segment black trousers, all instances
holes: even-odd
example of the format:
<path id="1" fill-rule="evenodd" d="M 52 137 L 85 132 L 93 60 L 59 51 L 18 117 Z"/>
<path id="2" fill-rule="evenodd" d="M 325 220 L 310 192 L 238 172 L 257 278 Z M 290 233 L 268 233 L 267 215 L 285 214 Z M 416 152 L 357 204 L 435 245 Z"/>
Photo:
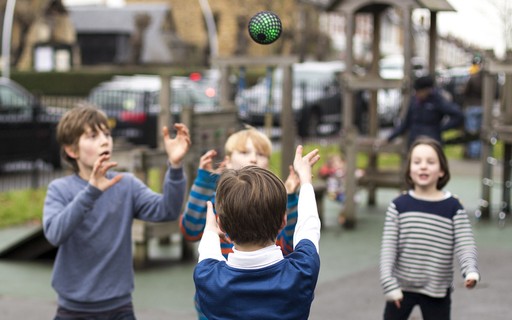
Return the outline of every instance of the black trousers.
<path id="1" fill-rule="evenodd" d="M 128 304 L 120 307 L 113 310 L 99 313 L 79 312 L 66 309 L 59 306 L 54 320 L 136 320 L 133 309 L 132 303 Z"/>
<path id="2" fill-rule="evenodd" d="M 423 294 L 408 292 L 403 292 L 404 299 L 401 302 L 401 307 L 397 308 L 392 300 L 387 302 L 386 303 L 384 314 L 384 320 L 407 320 L 413 309 L 417 304 L 420 308 L 424 320 L 450 320 L 451 306 L 451 291 L 449 288 L 445 297 L 443 298 L 434 298 Z"/>

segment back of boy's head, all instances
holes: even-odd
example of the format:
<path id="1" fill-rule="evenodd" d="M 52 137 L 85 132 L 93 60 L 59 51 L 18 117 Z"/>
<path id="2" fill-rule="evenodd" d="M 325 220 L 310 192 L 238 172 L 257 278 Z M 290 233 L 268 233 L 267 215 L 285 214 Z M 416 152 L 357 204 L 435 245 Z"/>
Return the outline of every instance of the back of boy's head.
<path id="1" fill-rule="evenodd" d="M 449 181 L 451 177 L 447 158 L 444 152 L 442 145 L 436 140 L 432 138 L 425 136 L 419 136 L 413 143 L 409 149 L 407 158 L 405 176 L 405 182 L 409 188 L 414 188 L 414 183 L 410 176 L 410 169 L 412 158 L 411 159 L 413 149 L 419 145 L 427 145 L 433 148 L 437 155 L 439 159 L 440 168 L 444 173 L 443 177 L 439 178 L 436 187 L 439 191 L 440 190 L 445 187 Z"/>
<path id="2" fill-rule="evenodd" d="M 254 128 L 249 128 L 247 129 L 241 130 L 229 136 L 226 142 L 224 147 L 225 151 L 225 155 L 229 156 L 235 151 L 246 151 L 246 143 L 249 138 L 252 141 L 256 150 L 260 153 L 270 158 L 272 151 L 272 144 L 270 140 L 266 135 Z"/>
<path id="3" fill-rule="evenodd" d="M 78 172 L 78 165 L 75 159 L 69 157 L 64 150 L 64 146 L 71 146 L 77 149 L 80 136 L 86 131 L 86 128 L 90 128 L 93 130 L 100 128 L 105 130 L 109 130 L 108 119 L 105 113 L 93 105 L 83 104 L 79 104 L 65 113 L 60 120 L 57 126 L 57 133 L 56 135 L 57 141 L 61 147 L 60 153 L 62 158 L 67 165 L 71 166 L 74 172 Z"/>
<path id="4" fill-rule="evenodd" d="M 283 221 L 287 206 L 287 194 L 283 182 L 274 174 L 270 171 L 256 166 L 247 166 L 237 170 L 225 170 L 218 181 L 215 205 L 221 228 L 228 234 L 232 241 L 238 244 L 251 244 L 264 245 L 270 241 L 274 242 L 280 229 L 283 225 Z"/>

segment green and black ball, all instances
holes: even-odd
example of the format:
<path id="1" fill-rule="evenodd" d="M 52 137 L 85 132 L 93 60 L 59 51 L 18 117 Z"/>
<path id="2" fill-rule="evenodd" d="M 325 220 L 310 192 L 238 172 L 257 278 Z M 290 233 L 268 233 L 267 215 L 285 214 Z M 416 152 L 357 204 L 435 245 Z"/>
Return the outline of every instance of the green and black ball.
<path id="1" fill-rule="evenodd" d="M 249 34 L 254 41 L 260 44 L 268 45 L 274 42 L 280 37 L 282 30 L 282 26 L 280 18 L 274 13 L 269 11 L 261 11 L 253 16 L 250 20 L 248 26 Z"/>

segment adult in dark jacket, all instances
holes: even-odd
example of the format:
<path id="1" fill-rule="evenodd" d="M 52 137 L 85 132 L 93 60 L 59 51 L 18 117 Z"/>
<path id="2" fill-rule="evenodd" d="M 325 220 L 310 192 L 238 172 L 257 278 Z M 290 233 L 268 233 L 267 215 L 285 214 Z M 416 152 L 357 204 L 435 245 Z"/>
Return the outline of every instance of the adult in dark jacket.
<path id="1" fill-rule="evenodd" d="M 442 132 L 446 130 L 459 127 L 463 124 L 464 116 L 459 106 L 443 97 L 440 91 L 434 85 L 434 79 L 430 76 L 424 76 L 417 79 L 414 84 L 415 94 L 411 99 L 405 118 L 400 123 L 387 138 L 387 142 L 390 142 L 399 136 L 408 133 L 408 148 L 419 136 L 428 136 L 442 143 Z"/>

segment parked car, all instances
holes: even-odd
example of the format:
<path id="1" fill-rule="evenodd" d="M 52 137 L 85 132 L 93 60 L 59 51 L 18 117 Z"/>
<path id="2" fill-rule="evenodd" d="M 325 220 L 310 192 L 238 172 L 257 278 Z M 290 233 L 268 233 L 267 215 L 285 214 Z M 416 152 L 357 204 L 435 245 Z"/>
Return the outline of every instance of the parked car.
<path id="1" fill-rule="evenodd" d="M 107 82 L 101 84 L 92 90 L 88 96 L 88 100 L 106 112 L 109 118 L 113 137 L 121 137 L 136 145 L 145 145 L 154 149 L 157 145 L 158 129 L 158 116 L 160 112 L 160 102 L 159 97 L 161 85 L 160 77 L 149 75 L 137 75 L 135 76 L 118 76 Z M 174 120 L 179 121 L 182 108 L 187 107 L 193 107 L 195 112 L 204 112 L 216 110 L 218 103 L 218 95 L 215 90 L 211 91 L 211 87 L 200 85 L 186 77 L 172 77 L 171 84 L 171 103 L 169 107 Z"/>
<path id="2" fill-rule="evenodd" d="M 302 109 L 298 121 L 298 134 L 302 137 L 318 136 L 339 131 L 342 123 L 342 110 L 343 94 L 337 82 L 326 89 L 325 95 L 320 98 L 307 102 Z M 360 91 L 355 94 L 355 109 L 353 122 L 361 133 L 367 131 L 366 125 L 368 113 L 368 102 L 366 92 Z"/>
<path id="3" fill-rule="evenodd" d="M 295 63 L 292 68 L 293 83 L 292 88 L 292 109 L 298 128 L 299 134 L 303 135 L 316 134 L 320 124 L 333 123 L 340 123 L 340 100 L 336 96 L 339 92 L 339 74 L 345 70 L 345 63 L 340 61 L 322 62 L 315 62 Z M 234 99 L 238 108 L 239 118 L 246 123 L 253 125 L 263 125 L 266 114 L 271 114 L 273 125 L 280 125 L 280 117 L 282 105 L 282 82 L 283 70 L 277 67 L 270 76 L 260 79 L 256 85 L 239 91 Z"/>
<path id="4" fill-rule="evenodd" d="M 342 101 L 343 101 L 339 74 L 345 70 L 345 64 L 339 60 L 330 62 L 307 62 L 294 65 L 293 72 L 292 107 L 299 135 L 303 137 L 321 135 L 338 131 L 341 127 L 342 119 Z M 238 93 L 235 101 L 238 107 L 239 117 L 242 121 L 252 125 L 260 125 L 264 123 L 265 113 L 271 113 L 273 125 L 280 125 L 282 85 L 282 69 L 275 69 L 272 76 L 272 90 L 267 90 L 270 86 L 269 77 L 262 79 L 254 86 L 243 90 Z M 401 94 L 399 90 L 383 89 L 378 91 L 378 109 L 379 121 L 382 126 L 392 125 L 399 113 Z M 367 92 L 361 91 L 355 94 L 355 104 L 354 123 L 362 133 L 367 131 L 368 101 L 369 96 Z"/>
<path id="5" fill-rule="evenodd" d="M 0 77 L 0 144 L 2 148 L 0 155 L 0 165 L 11 162 L 43 160 L 51 164 L 55 167 L 61 167 L 59 146 L 56 141 L 56 126 L 63 112 L 62 109 L 41 105 L 38 99 L 31 93 L 14 81 L 4 77 Z"/>

